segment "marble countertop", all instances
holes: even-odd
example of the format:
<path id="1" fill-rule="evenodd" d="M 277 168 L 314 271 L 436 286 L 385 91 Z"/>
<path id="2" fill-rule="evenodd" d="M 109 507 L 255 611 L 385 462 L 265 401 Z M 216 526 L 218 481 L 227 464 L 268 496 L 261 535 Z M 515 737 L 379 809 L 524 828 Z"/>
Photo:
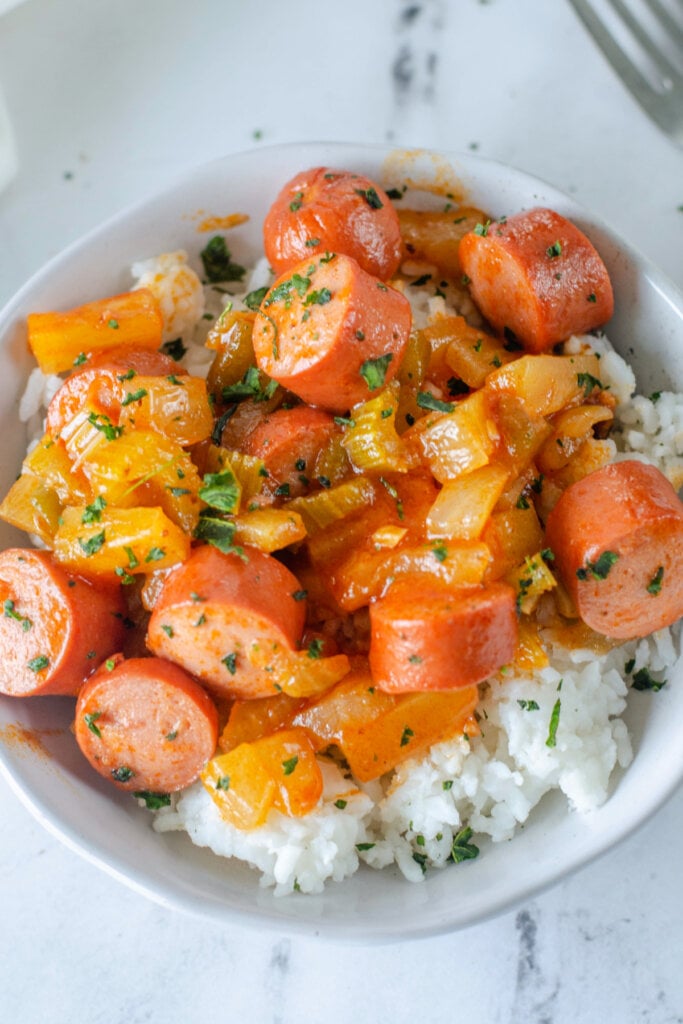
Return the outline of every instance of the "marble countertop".
<path id="1" fill-rule="evenodd" d="M 32 0 L 0 16 L 0 80 L 16 136 L 19 173 L 0 197 L 0 304 L 52 254 L 123 206 L 164 186 L 187 168 L 218 155 L 268 143 L 302 140 L 341 140 L 476 151 L 536 174 L 569 192 L 603 218 L 683 287 L 683 154 L 647 118 L 611 72 L 564 0 L 347 0 L 335 5 L 313 0 L 193 0 Z M 368 949 L 208 923 L 152 904 L 80 859 L 45 833 L 0 780 L 0 1021 L 24 1024 L 125 1024 L 223 1019 L 275 1024 L 388 1020 L 399 1022 L 440 1015 L 499 1024 L 587 1024 L 596 1020 L 669 1024 L 683 1021 L 683 901 L 678 842 L 683 830 L 683 792 L 679 791 L 640 832 L 583 871 L 510 913 L 449 936 Z"/>

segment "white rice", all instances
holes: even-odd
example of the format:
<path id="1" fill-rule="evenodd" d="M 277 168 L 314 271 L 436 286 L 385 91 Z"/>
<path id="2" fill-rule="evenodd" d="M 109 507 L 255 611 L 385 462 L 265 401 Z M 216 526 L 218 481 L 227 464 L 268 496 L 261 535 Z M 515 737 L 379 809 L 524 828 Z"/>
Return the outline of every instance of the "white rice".
<path id="1" fill-rule="evenodd" d="M 328 759 L 320 757 L 325 789 L 318 808 L 303 818 L 290 818 L 271 810 L 264 826 L 246 833 L 226 823 L 200 781 L 196 783 L 155 814 L 154 827 L 159 832 L 185 830 L 195 842 L 221 856 L 238 858 L 258 869 L 262 886 L 274 886 L 276 894 L 321 892 L 327 880 L 339 881 L 357 871 L 361 860 L 378 870 L 394 862 L 410 881 L 421 882 L 427 868 L 445 866 L 455 837 L 466 827 L 496 843 L 510 839 L 549 790 L 561 790 L 573 812 L 588 813 L 608 799 L 611 774 L 616 766 L 626 767 L 633 757 L 623 715 L 628 691 L 627 662 L 632 672 L 646 666 L 655 674 L 669 671 L 680 655 L 680 623 L 644 639 L 623 644 L 597 656 L 593 650 L 567 649 L 545 638 L 552 665 L 533 674 L 500 674 L 481 687 L 483 697 L 478 707 L 481 735 L 469 739 L 459 738 L 434 746 L 426 755 L 403 762 L 391 776 L 359 787 Z M 565 350 L 576 351 L 590 347 L 601 356 L 601 380 L 618 399 L 613 437 L 614 458 L 635 457 L 656 465 L 679 487 L 683 481 L 683 396 L 667 393 L 649 398 L 635 395 L 634 373 L 603 336 L 570 338 Z M 183 361 L 191 372 L 205 373 L 212 358 L 202 344 L 212 321 L 229 301 L 240 310 L 245 292 L 270 284 L 273 277 L 265 259 L 256 263 L 240 295 L 209 286 L 202 290 L 197 275 L 188 267 L 186 254 L 178 252 L 135 264 L 136 286 L 150 286 L 163 306 L 165 339 L 182 336 L 189 349 Z M 436 297 L 433 290 L 405 287 L 418 327 L 455 309 L 475 322 L 478 315 L 467 294 L 451 286 Z M 60 381 L 34 370 L 22 401 L 19 414 L 41 433 L 37 422 Z M 554 712 L 557 719 L 554 745 L 548 745 Z M 407 269 L 419 277 L 426 271 L 421 264 Z"/>

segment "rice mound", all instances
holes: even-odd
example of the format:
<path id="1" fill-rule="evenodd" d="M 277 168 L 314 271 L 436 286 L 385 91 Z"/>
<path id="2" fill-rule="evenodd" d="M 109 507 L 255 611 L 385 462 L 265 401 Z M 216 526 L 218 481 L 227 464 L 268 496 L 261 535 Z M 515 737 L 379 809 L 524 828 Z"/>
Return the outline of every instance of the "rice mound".
<path id="1" fill-rule="evenodd" d="M 153 827 L 160 832 L 185 830 L 195 844 L 211 848 L 219 856 L 239 858 L 261 872 L 260 885 L 274 887 L 275 894 L 322 892 L 326 880 L 340 881 L 354 873 L 362 862 L 377 870 L 395 863 L 408 880 L 421 882 L 428 867 L 443 867 L 450 858 L 454 839 L 466 828 L 497 843 L 510 839 L 549 790 L 561 790 L 574 813 L 589 813 L 607 800 L 612 770 L 627 767 L 634 755 L 622 715 L 626 707 L 629 674 L 647 666 L 652 673 L 668 673 L 681 655 L 681 623 L 649 636 L 597 651 L 561 646 L 548 628 L 543 635 L 551 666 L 531 674 L 503 671 L 480 687 L 479 735 L 441 742 L 422 756 L 403 761 L 392 775 L 361 786 L 328 757 L 319 757 L 325 787 L 318 809 L 301 818 L 289 818 L 272 809 L 262 827 L 245 833 L 226 822 L 200 781 L 173 797 L 170 805 L 155 812 Z M 659 393 L 648 398 L 636 395 L 633 371 L 602 334 L 571 338 L 565 345 L 566 353 L 591 349 L 601 357 L 601 379 L 618 399 L 610 445 L 614 459 L 637 458 L 659 467 L 678 489 L 683 483 L 683 394 Z M 235 309 L 243 309 L 245 293 L 272 283 L 273 276 L 265 259 L 258 260 L 243 284 L 230 288 L 202 287 L 182 250 L 134 265 L 135 287 L 150 286 L 162 305 L 165 339 L 181 336 L 188 349 L 181 362 L 193 373 L 205 373 L 213 355 L 203 345 L 212 318 L 217 317 L 229 300 Z M 466 290 L 443 283 L 438 293 L 403 282 L 400 286 L 411 302 L 416 326 L 423 327 L 439 316 L 458 313 L 477 324 L 480 318 Z M 42 412 L 62 380 L 33 370 L 19 412 L 34 435 L 41 435 Z M 429 265 L 403 266 L 407 276 L 421 276 Z"/>

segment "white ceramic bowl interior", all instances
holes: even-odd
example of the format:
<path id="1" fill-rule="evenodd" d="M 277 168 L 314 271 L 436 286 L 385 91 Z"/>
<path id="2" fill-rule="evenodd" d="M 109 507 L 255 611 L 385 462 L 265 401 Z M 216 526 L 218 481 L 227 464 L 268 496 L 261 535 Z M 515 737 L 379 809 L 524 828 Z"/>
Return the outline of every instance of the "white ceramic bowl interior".
<path id="1" fill-rule="evenodd" d="M 341 884 L 329 883 L 323 895 L 278 898 L 259 886 L 257 872 L 194 846 L 185 834 L 155 834 L 149 813 L 97 776 L 82 757 L 69 730 L 74 702 L 59 698 L 22 700 L 0 697 L 0 765 L 7 780 L 34 815 L 67 845 L 129 885 L 159 902 L 216 919 L 358 941 L 403 939 L 455 929 L 497 913 L 560 879 L 632 832 L 671 794 L 683 775 L 683 674 L 680 665 L 669 684 L 658 694 L 631 692 L 627 717 L 635 751 L 633 764 L 613 780 L 612 795 L 603 807 L 586 817 L 568 813 L 563 797 L 545 798 L 515 840 L 501 844 L 482 843 L 479 859 L 429 874 L 422 884 L 409 884 L 396 870 L 374 871 L 365 868 Z M 65 251 L 38 273 L 0 314 L 0 341 L 3 371 L 0 381 L 0 485 L 4 494 L 17 474 L 27 440 L 17 417 L 18 401 L 30 363 L 26 350 L 25 317 L 29 312 L 65 308 L 129 288 L 133 261 L 181 247 L 196 257 L 208 237 L 198 233 L 198 211 L 221 216 L 236 211 L 250 214 L 250 222 L 230 232 L 230 246 L 239 262 L 246 263 L 260 255 L 262 218 L 280 187 L 298 170 L 321 164 L 357 170 L 391 187 L 407 179 L 459 194 L 496 216 L 546 204 L 575 221 L 593 240 L 608 266 L 615 289 L 616 312 L 607 335 L 635 368 L 641 392 L 683 388 L 683 300 L 671 282 L 565 194 L 526 174 L 474 156 L 395 152 L 386 148 L 336 144 L 278 146 L 230 156 L 196 169 L 171 189 L 122 213 Z M 2 524 L 0 545 L 25 544 L 26 538 Z"/>

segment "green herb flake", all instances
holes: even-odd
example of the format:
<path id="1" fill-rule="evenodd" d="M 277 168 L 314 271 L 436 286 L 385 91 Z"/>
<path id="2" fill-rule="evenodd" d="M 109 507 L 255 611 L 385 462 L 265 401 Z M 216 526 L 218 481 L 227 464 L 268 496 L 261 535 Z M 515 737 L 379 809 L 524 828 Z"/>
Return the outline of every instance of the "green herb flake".
<path id="1" fill-rule="evenodd" d="M 470 841 L 474 831 L 468 827 L 459 831 L 454 837 L 449 858 L 454 863 L 460 863 L 466 860 L 476 859 L 480 852 L 478 847 Z"/>
<path id="2" fill-rule="evenodd" d="M 596 377 L 589 373 L 577 373 L 577 382 L 579 387 L 584 389 L 584 396 L 586 397 L 595 389 L 604 390 L 608 390 L 608 386 L 606 386 Z"/>
<path id="3" fill-rule="evenodd" d="M 239 502 L 240 490 L 233 473 L 229 470 L 225 470 L 218 473 L 208 473 L 204 475 L 202 485 L 199 490 L 199 497 L 211 507 L 227 513 L 234 513 L 237 509 Z"/>
<path id="4" fill-rule="evenodd" d="M 274 492 L 274 495 L 277 496 L 288 497 L 290 494 L 290 484 L 286 482 L 277 487 Z"/>
<path id="5" fill-rule="evenodd" d="M 360 374 L 365 381 L 370 391 L 376 391 L 384 385 L 387 371 L 389 366 L 393 359 L 393 353 L 389 352 L 381 356 L 364 361 L 360 368 Z"/>
<path id="6" fill-rule="evenodd" d="M 209 515 L 200 516 L 198 524 L 194 531 L 194 538 L 210 544 L 214 546 L 224 553 L 233 553 L 246 560 L 243 549 L 232 544 L 236 526 L 231 522 Z"/>
<path id="7" fill-rule="evenodd" d="M 332 298 L 332 292 L 326 287 L 320 288 L 322 289 L 312 291 L 306 295 L 303 304 L 305 308 L 312 305 L 324 305 L 330 302 Z"/>
<path id="8" fill-rule="evenodd" d="M 453 780 L 444 780 L 442 784 L 442 789 L 445 791 L 449 791 L 452 789 L 453 785 Z"/>
<path id="9" fill-rule="evenodd" d="M 321 243 L 321 239 L 316 237 L 306 239 L 305 246 L 311 248 L 317 247 Z"/>
<path id="10" fill-rule="evenodd" d="M 323 641 L 318 638 L 314 638 L 309 644 L 307 648 L 307 656 L 312 659 L 318 659 L 322 656 L 323 650 Z"/>
<path id="11" fill-rule="evenodd" d="M 562 252 L 562 247 L 561 242 L 558 240 L 546 249 L 546 255 L 550 258 L 556 258 L 560 256 Z"/>
<path id="12" fill-rule="evenodd" d="M 297 212 L 301 207 L 304 194 L 301 190 L 295 193 L 294 198 L 289 204 L 289 208 L 291 212 Z"/>
<path id="13" fill-rule="evenodd" d="M 445 562 L 447 558 L 448 554 L 448 550 L 445 544 L 440 544 L 436 545 L 432 548 L 432 552 L 437 560 L 441 563 Z"/>
<path id="14" fill-rule="evenodd" d="M 126 783 L 134 776 L 135 772 L 127 766 L 121 766 L 112 770 L 111 774 L 115 781 L 122 783 Z"/>
<path id="15" fill-rule="evenodd" d="M 148 563 L 163 560 L 166 555 L 165 549 L 155 546 L 150 549 L 145 559 L 145 563 Z"/>
<path id="16" fill-rule="evenodd" d="M 417 396 L 417 405 L 421 408 L 438 412 L 451 413 L 455 408 L 455 404 L 450 402 L 441 401 L 429 392 L 425 391 L 420 391 Z"/>
<path id="17" fill-rule="evenodd" d="M 540 709 L 539 704 L 534 700 L 530 700 L 518 699 L 517 702 L 521 709 L 527 711 L 535 711 Z"/>
<path id="18" fill-rule="evenodd" d="M 114 318 L 110 318 L 107 323 L 107 325 L 110 329 L 117 330 L 119 329 L 119 322 Z"/>
<path id="19" fill-rule="evenodd" d="M 414 735 L 414 731 L 409 727 L 405 726 L 402 733 L 400 741 L 400 747 L 406 746 Z"/>
<path id="20" fill-rule="evenodd" d="M 28 632 L 32 628 L 33 622 L 27 617 L 25 617 L 16 612 L 14 603 L 11 599 L 7 599 L 4 601 L 3 608 L 4 616 L 12 619 L 20 623 L 24 632 Z"/>
<path id="21" fill-rule="evenodd" d="M 230 786 L 230 779 L 229 775 L 225 775 L 219 777 L 216 781 L 215 785 L 215 789 L 225 791 L 229 790 Z"/>
<path id="22" fill-rule="evenodd" d="M 176 730 L 172 730 L 172 731 L 166 734 L 165 739 L 170 742 L 175 741 L 178 735 L 178 731 Z"/>
<path id="23" fill-rule="evenodd" d="M 380 209 L 384 206 L 375 188 L 370 186 L 368 189 L 354 189 L 355 193 L 363 198 L 368 205 L 373 209 Z"/>
<path id="24" fill-rule="evenodd" d="M 655 391 L 649 395 L 649 399 L 654 405 L 661 397 L 662 391 Z"/>
<path id="25" fill-rule="evenodd" d="M 105 667 L 108 672 L 112 672 L 116 666 L 116 661 L 112 658 L 110 658 L 105 661 Z"/>
<path id="26" fill-rule="evenodd" d="M 87 361 L 87 357 L 85 353 L 81 351 L 73 362 L 73 366 L 77 367 L 83 365 Z"/>
<path id="27" fill-rule="evenodd" d="M 412 859 L 421 867 L 423 874 L 426 873 L 427 859 L 428 861 L 427 855 L 414 851 L 412 854 Z"/>
<path id="28" fill-rule="evenodd" d="M 559 697 L 555 703 L 552 711 L 549 726 L 549 730 L 545 745 L 550 748 L 554 748 L 556 745 L 556 736 L 560 718 L 561 706 L 561 701 Z"/>
<path id="29" fill-rule="evenodd" d="M 169 638 L 173 638 L 174 634 L 174 631 L 172 626 L 168 624 L 161 624 L 160 628 Z"/>
<path id="30" fill-rule="evenodd" d="M 82 515 L 81 520 L 82 524 L 88 524 L 100 521 L 102 512 L 106 506 L 106 501 L 100 494 L 91 504 L 86 506 Z"/>
<path id="31" fill-rule="evenodd" d="M 347 805 L 347 801 L 340 798 L 334 802 L 334 806 L 341 810 L 345 809 Z"/>
<path id="32" fill-rule="evenodd" d="M 103 713 L 100 710 L 92 713 L 88 713 L 84 715 L 84 720 L 88 729 L 96 736 L 100 739 L 102 735 L 100 729 L 96 723 Z"/>
<path id="33" fill-rule="evenodd" d="M 648 593 L 654 596 L 658 595 L 661 591 L 664 572 L 664 567 L 660 565 L 646 589 Z"/>
<path id="34" fill-rule="evenodd" d="M 587 297 L 587 301 L 592 303 L 596 303 L 597 301 L 597 297 L 595 293 L 591 292 Z"/>
<path id="35" fill-rule="evenodd" d="M 481 237 L 487 237 L 488 231 L 491 221 L 487 220 L 484 224 L 477 223 L 473 229 L 473 233 Z"/>
<path id="36" fill-rule="evenodd" d="M 294 754 L 294 756 L 282 762 L 283 774 L 287 776 L 291 775 L 294 771 L 298 763 L 298 756 Z"/>
<path id="37" fill-rule="evenodd" d="M 117 380 L 121 382 L 127 381 L 132 379 L 136 376 L 136 372 L 133 368 L 129 368 L 127 372 L 123 374 L 117 375 Z"/>
<path id="38" fill-rule="evenodd" d="M 127 392 L 121 403 L 122 407 L 128 406 L 128 405 L 141 400 L 149 394 L 145 388 L 141 388 L 133 392 Z"/>
<path id="39" fill-rule="evenodd" d="M 414 654 L 409 656 L 408 660 L 410 664 L 418 665 L 423 663 L 423 658 L 418 655 Z"/>
<path id="40" fill-rule="evenodd" d="M 231 675 L 235 675 L 237 670 L 237 654 L 233 652 L 227 655 L 221 659 L 221 662 L 226 668 Z"/>
<path id="41" fill-rule="evenodd" d="M 522 491 L 519 496 L 516 502 L 515 506 L 517 509 L 524 510 L 529 509 L 530 505 L 529 501 L 526 497 Z"/>
<path id="42" fill-rule="evenodd" d="M 91 557 L 97 553 L 101 549 L 105 542 L 105 530 L 102 530 L 101 532 L 86 540 L 78 537 L 78 542 L 86 557 Z"/>
<path id="43" fill-rule="evenodd" d="M 241 281 L 246 273 L 245 268 L 233 262 L 230 252 L 223 237 L 217 235 L 210 239 L 205 249 L 201 251 L 200 255 L 207 280 L 211 283 L 222 282 Z"/>
<path id="44" fill-rule="evenodd" d="M 373 849 L 376 844 L 374 843 L 368 843 L 357 843 L 355 848 L 360 852 L 365 852 Z"/>
<path id="45" fill-rule="evenodd" d="M 149 791 L 135 791 L 133 794 L 135 798 L 144 801 L 145 805 L 148 810 L 158 810 L 163 807 L 170 806 L 171 800 L 170 795 L 166 793 L 153 792 Z"/>
<path id="46" fill-rule="evenodd" d="M 637 690 L 642 691 L 646 691 L 659 692 L 666 684 L 666 679 L 659 681 L 654 679 L 651 675 L 648 669 L 644 667 L 634 673 L 633 678 L 632 687 Z"/>
<path id="47" fill-rule="evenodd" d="M 585 566 L 576 570 L 576 575 L 579 580 L 585 581 L 591 576 L 597 580 L 602 580 L 606 579 L 613 565 L 618 561 L 619 557 L 618 553 L 609 550 L 602 553 L 594 563 L 587 561 Z"/>
<path id="48" fill-rule="evenodd" d="M 124 429 L 123 426 L 118 426 L 114 425 L 109 417 L 103 414 L 99 414 L 91 412 L 88 417 L 88 422 L 96 429 L 103 433 L 107 441 L 113 441 L 122 435 Z"/>
<path id="49" fill-rule="evenodd" d="M 187 351 L 187 349 L 182 340 L 182 338 L 176 338 L 162 344 L 161 351 L 168 355 L 173 359 L 177 361 L 183 358 Z"/>
<path id="50" fill-rule="evenodd" d="M 250 310 L 254 311 L 258 310 L 268 292 L 268 287 L 266 286 L 250 291 L 244 298 L 244 303 Z"/>

